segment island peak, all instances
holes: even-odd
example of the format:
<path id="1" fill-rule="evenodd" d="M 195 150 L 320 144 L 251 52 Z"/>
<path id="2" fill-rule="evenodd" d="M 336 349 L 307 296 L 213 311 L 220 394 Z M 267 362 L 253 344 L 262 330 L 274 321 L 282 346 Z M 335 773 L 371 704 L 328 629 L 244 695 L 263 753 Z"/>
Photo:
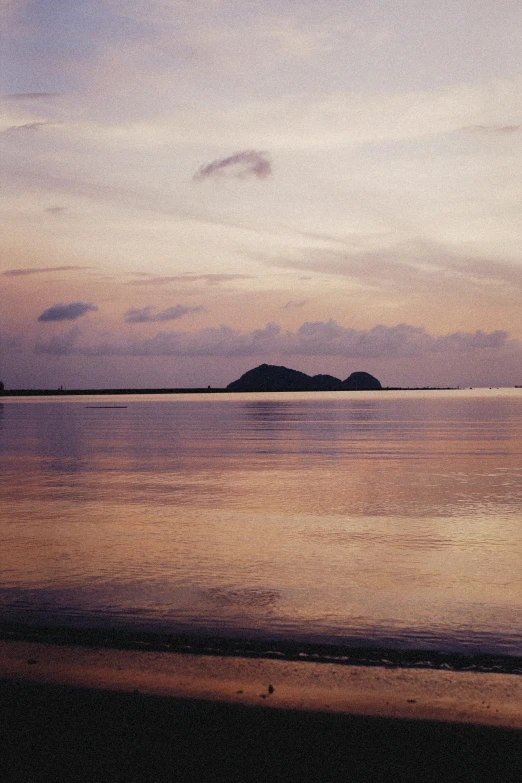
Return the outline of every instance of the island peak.
<path id="1" fill-rule="evenodd" d="M 354 372 L 344 381 L 327 374 L 321 374 L 310 376 L 304 373 L 290 368 L 263 363 L 245 373 L 226 387 L 228 391 L 248 392 L 267 391 L 306 391 L 377 390 L 382 389 L 381 383 L 371 374 L 362 371 Z"/>

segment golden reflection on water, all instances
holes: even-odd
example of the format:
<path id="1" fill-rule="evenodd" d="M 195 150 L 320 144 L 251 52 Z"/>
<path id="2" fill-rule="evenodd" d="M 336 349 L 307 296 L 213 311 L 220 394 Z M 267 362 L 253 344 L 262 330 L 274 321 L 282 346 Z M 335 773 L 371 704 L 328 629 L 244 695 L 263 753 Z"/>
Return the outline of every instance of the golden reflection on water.
<path id="1" fill-rule="evenodd" d="M 371 634 L 373 628 L 437 630 L 522 635 L 520 577 L 522 562 L 522 395 L 492 398 L 483 397 L 356 397 L 282 395 L 275 401 L 270 395 L 222 400 L 144 400 L 129 396 L 126 411 L 88 411 L 79 403 L 6 405 L 3 418 L 2 553 L 1 581 L 4 610 L 8 615 L 17 599 L 27 609 L 69 613 L 94 612 L 126 622 L 175 627 L 180 621 L 225 628 L 233 626 L 289 634 L 305 631 L 348 636 L 355 630 Z"/>

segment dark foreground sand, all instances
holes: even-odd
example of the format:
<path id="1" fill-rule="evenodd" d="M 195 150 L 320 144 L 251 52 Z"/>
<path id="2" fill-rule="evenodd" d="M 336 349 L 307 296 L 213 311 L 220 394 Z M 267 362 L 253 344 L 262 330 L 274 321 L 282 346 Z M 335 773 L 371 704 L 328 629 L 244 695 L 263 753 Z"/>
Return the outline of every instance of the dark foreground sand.
<path id="1" fill-rule="evenodd" d="M 65 686 L 29 684 L 12 681 L 1 683 L 1 705 L 2 779 L 7 783 L 36 783 L 42 781 L 95 781 L 102 783 L 141 781 L 333 781 L 439 781 L 518 783 L 522 780 L 522 738 L 520 732 L 473 725 L 389 719 L 285 710 L 88 689 Z"/>
<path id="2" fill-rule="evenodd" d="M 521 676 L 371 669 L 276 661 L 250 661 L 127 651 L 69 648 L 13 642 L 0 644 L 0 781 L 34 783 L 42 781 L 98 781 L 102 783 L 142 781 L 332 781 L 419 782 L 428 781 L 512 783 L 522 782 Z"/>

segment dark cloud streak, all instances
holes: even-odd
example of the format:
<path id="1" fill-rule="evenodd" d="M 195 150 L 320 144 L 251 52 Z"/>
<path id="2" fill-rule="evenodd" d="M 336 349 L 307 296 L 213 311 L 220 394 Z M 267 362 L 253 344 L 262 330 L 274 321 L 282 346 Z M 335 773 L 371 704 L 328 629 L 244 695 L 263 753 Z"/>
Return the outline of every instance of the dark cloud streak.
<path id="1" fill-rule="evenodd" d="M 251 275 L 235 274 L 199 274 L 197 275 L 181 275 L 150 277 L 144 279 L 129 281 L 126 285 L 139 286 L 145 286 L 150 285 L 155 286 L 166 285 L 170 283 L 178 283 L 182 284 L 187 283 L 204 282 L 208 285 L 215 285 L 225 282 L 231 282 L 235 280 L 253 279 Z"/>
<path id="2" fill-rule="evenodd" d="M 19 125 L 14 125 L 9 127 L 5 129 L 2 133 L 9 134 L 7 133 L 25 132 L 29 131 L 31 132 L 35 132 L 39 131 L 42 127 L 47 126 L 53 124 L 47 121 L 34 121 L 36 122 L 27 123 Z"/>
<path id="3" fill-rule="evenodd" d="M 75 266 L 69 265 L 67 266 L 33 268 L 26 268 L 10 269 L 6 270 L 0 274 L 1 276 L 10 277 L 24 276 L 36 274 L 40 274 L 52 272 L 68 271 L 87 270 L 95 268 L 91 266 Z"/>
<path id="4" fill-rule="evenodd" d="M 200 182 L 209 179 L 227 176 L 239 179 L 245 179 L 251 177 L 259 179 L 265 179 L 272 174 L 272 167 L 266 152 L 251 150 L 237 153 L 229 157 L 215 160 L 208 164 L 201 166 L 192 179 L 196 182 Z"/>
<path id="5" fill-rule="evenodd" d="M 298 300 L 300 301 L 292 300 L 288 301 L 283 307 L 283 309 L 289 309 L 300 308 L 307 304 L 309 300 L 307 299 L 303 299 L 305 300 Z"/>
<path id="6" fill-rule="evenodd" d="M 43 210 L 47 213 L 48 213 L 56 215 L 61 214 L 67 211 L 68 207 L 62 206 L 51 206 L 53 207 L 48 207 Z"/>
<path id="7" fill-rule="evenodd" d="M 521 132 L 522 130 L 522 125 L 517 124 L 515 125 L 481 125 L 467 126 L 461 129 L 463 131 L 469 133 L 498 134 L 496 135 L 508 135 Z"/>
<path id="8" fill-rule="evenodd" d="M 52 99 L 61 95 L 61 93 L 57 92 L 34 92 L 32 93 L 18 93 L 6 94 L 1 97 L 5 100 L 12 101 L 23 101 L 28 100 L 32 101 L 37 100 L 37 101 L 42 100 L 44 101 Z"/>
<path id="9" fill-rule="evenodd" d="M 78 301 L 67 304 L 57 304 L 43 311 L 37 320 L 41 322 L 49 322 L 69 320 L 75 320 L 83 316 L 90 311 L 98 311 L 98 306 Z"/>
<path id="10" fill-rule="evenodd" d="M 190 313 L 201 312 L 206 308 L 199 306 L 185 306 L 178 304 L 178 305 L 170 307 L 158 313 L 153 313 L 154 306 L 147 306 L 143 308 L 130 308 L 124 315 L 124 319 L 126 323 L 162 322 L 172 320 L 176 320 Z"/>

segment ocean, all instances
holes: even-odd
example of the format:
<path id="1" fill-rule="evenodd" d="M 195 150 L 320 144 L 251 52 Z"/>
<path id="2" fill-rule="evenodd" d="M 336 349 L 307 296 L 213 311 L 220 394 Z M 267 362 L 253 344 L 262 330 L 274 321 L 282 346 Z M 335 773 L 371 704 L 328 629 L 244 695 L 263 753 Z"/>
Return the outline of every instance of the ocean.
<path id="1" fill-rule="evenodd" d="M 391 656 L 501 658 L 522 661 L 522 389 L 159 395 L 4 397 L 0 405 L 0 626 L 14 634 L 46 629 L 148 640 L 154 638 L 190 650 L 202 645 L 209 649 L 260 650 L 276 655 L 290 649 L 298 656 L 326 655 L 345 661 L 353 654 Z"/>

